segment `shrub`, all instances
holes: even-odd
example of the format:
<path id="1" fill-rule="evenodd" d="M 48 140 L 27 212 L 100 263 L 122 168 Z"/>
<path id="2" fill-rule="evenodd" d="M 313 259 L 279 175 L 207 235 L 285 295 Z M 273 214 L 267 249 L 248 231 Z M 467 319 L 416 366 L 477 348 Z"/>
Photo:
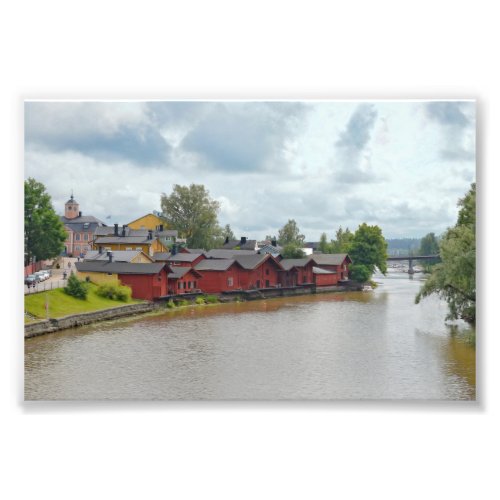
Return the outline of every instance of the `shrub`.
<path id="1" fill-rule="evenodd" d="M 166 307 L 172 309 L 170 308 L 175 308 L 176 306 L 175 302 L 171 299 L 166 303 Z"/>
<path id="2" fill-rule="evenodd" d="M 180 300 L 179 302 L 178 300 L 177 306 L 182 307 L 180 306 L 185 306 L 190 305 L 190 302 L 187 300 Z"/>
<path id="3" fill-rule="evenodd" d="M 64 292 L 69 295 L 82 300 L 86 299 L 88 292 L 88 286 L 86 282 L 80 280 L 73 274 L 71 274 L 68 279 L 66 288 L 64 286 Z"/>
<path id="4" fill-rule="evenodd" d="M 130 300 L 132 292 L 128 286 L 123 286 L 116 282 L 106 283 L 99 285 L 96 291 L 96 294 L 101 297 L 107 298 L 112 300 L 116 300 L 124 302 L 128 302 Z"/>
<path id="5" fill-rule="evenodd" d="M 205 304 L 205 301 L 203 297 L 197 297 L 195 301 L 196 304 L 198 305 Z"/>
<path id="6" fill-rule="evenodd" d="M 218 301 L 218 297 L 214 295 L 207 295 L 205 299 L 207 303 L 217 303 Z"/>

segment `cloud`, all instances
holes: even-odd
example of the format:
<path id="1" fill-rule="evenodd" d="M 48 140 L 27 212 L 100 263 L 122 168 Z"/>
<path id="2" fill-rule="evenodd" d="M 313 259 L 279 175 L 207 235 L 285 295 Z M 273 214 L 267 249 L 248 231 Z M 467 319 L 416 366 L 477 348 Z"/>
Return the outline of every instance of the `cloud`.
<path id="1" fill-rule="evenodd" d="M 56 152 L 73 151 L 92 158 L 113 162 L 125 160 L 140 165 L 148 166 L 168 163 L 171 148 L 159 132 L 158 128 L 151 120 L 146 106 L 139 103 L 78 103 L 66 102 L 46 103 L 28 102 L 25 106 L 25 140 L 27 148 L 45 149 Z"/>
<path id="2" fill-rule="evenodd" d="M 371 157 L 368 147 L 371 138 L 371 134 L 375 124 L 378 114 L 373 104 L 361 104 L 355 109 L 348 122 L 345 129 L 335 143 L 336 150 L 336 154 L 334 166 L 335 178 L 338 182 L 347 184 L 368 183 L 376 181 L 377 177 L 373 171 L 371 164 Z"/>
<path id="3" fill-rule="evenodd" d="M 440 156 L 442 160 L 449 161 L 462 162 L 475 160 L 475 104 L 470 102 L 435 101 L 424 104 L 425 114 L 429 121 L 440 126 L 442 139 L 444 145 L 440 151 Z"/>
<path id="4" fill-rule="evenodd" d="M 301 116 L 306 108 L 299 103 L 227 103 L 216 104 L 193 130 L 189 132 L 182 142 L 181 147 L 197 155 L 204 166 L 217 170 L 229 171 L 234 173 L 264 171 L 283 168 L 288 142 L 292 140 Z"/>

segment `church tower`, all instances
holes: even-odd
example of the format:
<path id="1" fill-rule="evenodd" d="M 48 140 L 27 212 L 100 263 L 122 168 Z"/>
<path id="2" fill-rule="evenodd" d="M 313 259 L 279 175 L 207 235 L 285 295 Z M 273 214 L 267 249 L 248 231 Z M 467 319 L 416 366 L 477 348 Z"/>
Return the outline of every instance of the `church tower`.
<path id="1" fill-rule="evenodd" d="M 65 217 L 68 219 L 73 219 L 79 216 L 79 204 L 74 199 L 73 194 L 71 194 L 71 198 L 65 203 Z"/>

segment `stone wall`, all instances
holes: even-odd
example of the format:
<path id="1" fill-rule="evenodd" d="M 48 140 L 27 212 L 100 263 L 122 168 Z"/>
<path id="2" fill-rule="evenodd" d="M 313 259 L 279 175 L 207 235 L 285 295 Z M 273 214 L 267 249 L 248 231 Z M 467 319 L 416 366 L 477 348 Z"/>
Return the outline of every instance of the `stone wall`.
<path id="1" fill-rule="evenodd" d="M 134 304 L 96 311 L 46 320 L 41 321 L 25 325 L 25 338 L 28 338 L 56 331 L 88 324 L 96 322 L 118 318 L 151 311 L 158 307 L 155 303 L 144 303 Z"/>

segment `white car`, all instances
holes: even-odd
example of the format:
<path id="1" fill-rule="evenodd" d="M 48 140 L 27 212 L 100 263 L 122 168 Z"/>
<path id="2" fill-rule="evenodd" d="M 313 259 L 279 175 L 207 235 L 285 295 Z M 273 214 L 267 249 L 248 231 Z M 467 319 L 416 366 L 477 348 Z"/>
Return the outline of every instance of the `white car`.
<path id="1" fill-rule="evenodd" d="M 35 276 L 38 276 L 40 281 L 44 281 L 48 279 L 50 276 L 48 272 L 44 271 L 39 271 L 35 273 L 34 272 Z"/>

